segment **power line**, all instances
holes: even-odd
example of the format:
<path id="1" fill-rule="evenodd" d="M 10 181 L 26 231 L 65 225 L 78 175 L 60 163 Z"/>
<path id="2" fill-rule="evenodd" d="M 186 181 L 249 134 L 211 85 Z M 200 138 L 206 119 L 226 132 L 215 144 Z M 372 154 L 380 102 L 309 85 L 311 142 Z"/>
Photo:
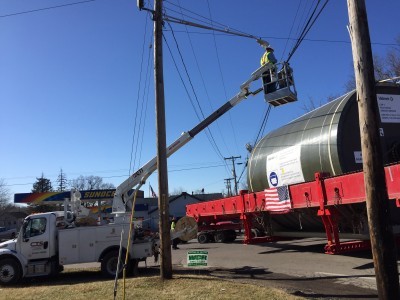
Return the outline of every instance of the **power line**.
<path id="1" fill-rule="evenodd" d="M 309 19 L 304 27 L 302 32 L 297 42 L 290 53 L 286 61 L 289 62 L 291 58 L 300 45 L 304 38 L 312 27 L 326 6 L 329 1 L 330 0 L 326 0 L 325 2 L 317 14 L 314 19 L 312 19 L 317 10 L 319 3 L 320 5 L 320 0 L 318 0 L 318 2 L 316 6 Z"/>
<path id="2" fill-rule="evenodd" d="M 184 10 L 192 14 L 204 19 L 208 21 L 209 22 L 205 22 L 200 20 L 196 18 L 191 17 L 188 15 L 184 15 L 187 17 L 194 20 L 205 23 L 205 24 L 210 25 L 214 27 L 216 24 L 222 30 L 235 32 L 245 37 L 258 38 L 252 35 L 231 27 L 227 25 L 217 22 L 215 20 L 206 17 L 194 12 L 182 7 L 179 2 L 179 6 L 169 1 L 165 0 L 165 2 L 169 3 L 174 6 L 178 7 L 182 10 Z M 169 8 L 168 10 L 171 11 L 178 12 L 173 10 Z M 180 13 L 183 15 L 182 11 Z"/>
<path id="3" fill-rule="evenodd" d="M 98 0 L 84 0 L 86 1 L 82 1 L 71 3 L 60 5 L 48 7 L 37 9 L 26 11 L 8 14 L 4 15 L 0 15 L 0 18 L 10 17 L 13 16 L 31 13 L 47 10 L 49 10 L 59 8 L 76 5 L 83 4 L 96 1 Z"/>
<path id="4" fill-rule="evenodd" d="M 138 88 L 137 92 L 136 105 L 134 120 L 134 126 L 132 136 L 132 140 L 130 158 L 129 168 L 129 172 L 128 177 L 131 173 L 132 167 L 132 161 L 133 161 L 133 168 L 135 167 L 136 159 L 136 155 L 138 142 L 136 142 L 135 158 L 134 162 L 133 159 L 133 150 L 135 142 L 135 138 L 137 125 L 138 124 L 137 120 L 138 118 L 137 117 L 139 109 L 139 101 L 141 88 L 142 78 L 143 65 L 144 57 L 145 46 L 147 29 L 147 24 L 148 18 L 146 18 L 144 29 L 142 48 L 141 61 L 140 65 L 139 78 Z M 147 79 L 147 75 L 146 78 L 144 79 Z"/>
<path id="5" fill-rule="evenodd" d="M 187 28 L 187 25 L 185 25 L 185 30 L 187 33 L 188 38 L 191 48 L 196 64 L 197 69 L 199 73 L 203 87 L 205 91 L 209 105 L 211 109 L 211 111 L 214 111 L 214 109 L 211 101 L 210 98 L 207 87 L 204 80 L 204 77 L 201 71 L 200 67 L 194 48 L 189 32 Z M 228 148 L 221 130 L 218 120 L 216 120 L 215 124 L 221 137 L 221 139 L 227 149 L 229 149 Z M 179 7 L 181 10 L 183 9 L 180 4 L 180 1 L 178 0 Z M 183 14 L 181 11 L 182 17 L 183 19 Z"/>
<path id="6" fill-rule="evenodd" d="M 203 166 L 187 168 L 173 169 L 167 171 L 170 173 L 186 171 L 198 170 L 203 169 L 210 169 L 214 168 L 225 167 L 225 164 L 215 164 L 217 165 Z M 26 183 L 17 183 L 9 184 L 5 184 L 3 185 L 7 187 L 14 186 L 32 185 L 36 182 L 28 182 Z M 102 179 L 121 178 L 122 178 L 126 177 L 126 173 L 122 175 L 100 176 Z M 55 176 L 46 176 L 46 178 L 50 177 L 51 178 L 55 178 Z M 157 173 L 157 171 L 153 172 L 156 173 Z M 67 173 L 66 176 L 69 176 Z"/>
<path id="7" fill-rule="evenodd" d="M 214 31 L 212 31 L 213 35 L 214 46 L 215 48 L 217 60 L 221 78 L 223 88 L 225 97 L 226 99 L 228 98 L 227 95 L 225 82 L 222 70 L 221 62 L 220 60 L 219 53 L 215 36 Z M 237 150 L 239 148 L 238 145 L 236 135 L 236 133 L 234 129 L 232 120 L 230 112 L 228 112 L 228 115 L 230 123 L 232 130 L 232 132 L 234 139 Z M 208 11 L 209 11 L 211 23 L 213 26 L 213 23 L 210 5 L 208 0 L 207 1 Z M 227 149 L 228 151 L 230 150 L 228 149 Z"/>
<path id="8" fill-rule="evenodd" d="M 351 44 L 351 41 L 345 40 L 338 40 L 316 39 L 310 39 L 304 38 L 303 41 L 314 42 L 338 43 Z M 291 40 L 296 41 L 299 39 L 287 37 L 266 36 L 262 36 L 259 38 L 263 39 L 274 40 Z M 212 33 L 210 32 L 190 31 L 174 30 L 175 33 L 188 33 L 193 34 L 208 35 L 212 35 Z M 375 42 L 371 42 L 372 45 L 391 46 L 398 46 L 398 44 L 396 43 L 389 43 Z M 232 34 L 224 33 L 215 33 L 215 35 L 226 36 L 233 36 Z M 167 31 L 171 31 L 167 29 L 163 31 L 169 32 Z"/>
<path id="9" fill-rule="evenodd" d="M 289 32 L 289 38 L 287 39 L 286 40 L 284 50 L 283 49 L 282 55 L 280 60 L 282 61 L 284 54 L 285 56 L 287 45 L 289 41 L 290 36 L 291 36 L 292 32 L 295 22 L 296 21 L 300 6 L 302 1 L 299 1 L 299 4 L 296 11 L 295 16 L 293 20 L 292 25 Z"/>
<path id="10" fill-rule="evenodd" d="M 192 99 L 189 93 L 182 77 L 180 73 L 175 60 L 172 54 L 171 48 L 170 48 L 168 43 L 164 35 L 163 36 L 164 40 L 170 53 L 176 68 L 179 76 L 191 103 L 195 111 L 196 115 L 200 122 L 201 119 L 196 109 Z M 223 158 L 223 156 L 217 144 L 216 143 L 214 138 L 209 128 L 207 128 L 206 133 L 206 135 L 214 149 L 221 158 Z M 189 81 L 192 87 L 193 92 L 194 92 L 197 103 L 199 107 L 199 109 L 204 119 L 205 117 L 202 110 L 196 94 L 194 91 L 194 89 L 187 71 L 186 66 L 183 61 L 183 58 L 176 40 L 174 35 L 173 34 L 175 41 L 176 45 L 185 69 L 186 73 L 189 78 Z M 207 135 L 207 130 L 208 132 L 210 136 Z M 172 31 L 172 26 L 171 29 Z"/>

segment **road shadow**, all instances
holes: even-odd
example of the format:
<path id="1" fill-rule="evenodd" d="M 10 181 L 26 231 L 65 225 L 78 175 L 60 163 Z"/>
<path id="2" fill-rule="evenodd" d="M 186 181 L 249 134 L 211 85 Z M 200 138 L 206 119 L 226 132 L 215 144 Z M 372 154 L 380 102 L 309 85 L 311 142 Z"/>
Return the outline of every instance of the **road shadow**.
<path id="1" fill-rule="evenodd" d="M 377 291 L 346 284 L 336 282 L 341 279 L 347 279 L 358 278 L 366 275 L 342 276 L 308 277 L 298 277 L 272 272 L 264 268 L 256 268 L 249 266 L 243 266 L 245 267 L 229 269 L 217 268 L 210 270 L 210 275 L 225 280 L 230 280 L 283 289 L 292 295 L 304 297 L 308 299 L 378 299 Z"/>
<path id="2" fill-rule="evenodd" d="M 265 287 L 272 287 L 282 289 L 291 294 L 297 296 L 305 297 L 308 299 L 377 299 L 376 291 L 360 288 L 350 285 L 338 284 L 335 280 L 354 277 L 331 276 L 323 277 L 296 277 L 272 272 L 265 268 L 261 268 L 249 266 L 245 266 L 238 268 L 227 269 L 223 268 L 189 268 L 178 266 L 173 266 L 173 276 L 178 276 L 182 275 L 187 276 L 201 276 L 202 280 L 218 281 L 225 280 L 257 285 Z M 84 270 L 72 270 L 61 273 L 57 276 L 25 279 L 17 286 L 21 287 L 60 286 L 67 284 L 72 285 L 91 282 L 100 282 L 113 281 L 113 279 L 103 277 L 98 267 Z M 139 268 L 137 277 L 152 277 L 160 275 L 160 268 L 156 266 L 152 267 L 145 267 Z"/>

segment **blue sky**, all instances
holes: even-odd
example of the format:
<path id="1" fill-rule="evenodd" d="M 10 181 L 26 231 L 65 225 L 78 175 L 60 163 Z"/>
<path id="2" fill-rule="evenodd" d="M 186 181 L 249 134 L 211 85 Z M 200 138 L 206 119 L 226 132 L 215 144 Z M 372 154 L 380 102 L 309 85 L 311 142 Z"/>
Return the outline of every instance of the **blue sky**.
<path id="1" fill-rule="evenodd" d="M 116 186 L 156 154 L 155 113 L 151 43 L 152 23 L 148 13 L 138 10 L 134 0 L 99 0 L 22 14 L 17 13 L 78 2 L 73 0 L 0 0 L 0 96 L 1 106 L 0 129 L 0 178 L 4 179 L 11 193 L 29 192 L 35 179 L 43 174 L 54 182 L 61 168 L 70 180 L 82 175 L 97 175 Z M 196 94 L 195 97 L 187 78 L 169 25 L 166 22 L 164 35 L 193 101 L 198 100 L 206 116 L 240 91 L 239 87 L 258 66 L 263 50 L 254 40 L 171 24 Z M 346 83 L 352 74 L 352 56 L 347 29 L 348 17 L 346 1 L 330 1 L 290 61 L 293 68 L 299 99 L 296 103 L 272 109 L 265 133 L 281 126 L 303 114 L 302 105 L 311 98 L 318 102 L 330 96 L 342 94 Z M 268 40 L 274 46 L 277 59 L 286 59 L 295 42 L 287 37 L 298 38 L 312 1 L 288 1 L 168 0 L 164 4 L 168 14 L 181 18 L 179 6 L 190 11 L 219 23 Z M 168 160 L 170 193 L 180 189 L 190 192 L 204 188 L 206 192 L 222 192 L 225 188 L 224 179 L 231 177 L 230 168 L 210 144 L 205 134 L 202 133 Z M 237 162 L 244 162 L 247 155 L 244 145 L 255 140 L 266 110 L 262 94 L 244 101 L 209 127 L 223 157 L 242 156 Z M 183 133 L 199 123 L 167 47 L 164 42 L 164 66 L 167 144 L 171 143 Z M 384 57 L 400 34 L 399 18 L 400 2 L 396 0 L 382 1 L 366 1 L 373 52 Z M 148 179 L 157 192 L 157 174 Z M 244 165 L 238 165 L 236 171 L 240 175 Z M 139 127 L 143 135 L 137 135 Z M 153 2 L 145 1 L 149 7 Z M 147 194 L 147 183 L 143 188 Z"/>

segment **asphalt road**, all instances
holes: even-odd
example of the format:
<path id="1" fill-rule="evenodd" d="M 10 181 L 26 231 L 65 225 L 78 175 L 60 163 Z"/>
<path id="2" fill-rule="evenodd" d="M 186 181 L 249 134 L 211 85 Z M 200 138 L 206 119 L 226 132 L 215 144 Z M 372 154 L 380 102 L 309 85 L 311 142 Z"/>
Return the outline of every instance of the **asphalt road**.
<path id="1" fill-rule="evenodd" d="M 186 244 L 181 244 L 178 250 L 172 250 L 172 261 L 175 269 L 187 269 L 187 250 L 208 250 L 208 265 L 205 271 L 214 276 L 219 276 L 223 278 L 245 281 L 250 281 L 254 283 L 282 288 L 293 294 L 310 298 L 333 299 L 378 299 L 374 269 L 371 253 L 367 251 L 342 255 L 327 255 L 322 252 L 327 239 L 317 238 L 309 238 L 254 245 L 244 245 L 240 240 L 230 244 L 215 243 L 207 244 L 200 244 L 194 240 Z M 148 266 L 153 266 L 149 261 Z"/>
<path id="2" fill-rule="evenodd" d="M 328 255 L 323 253 L 323 248 L 326 242 L 324 238 L 308 238 L 286 241 L 280 241 L 272 243 L 266 243 L 255 245 L 244 245 L 240 239 L 230 244 L 217 243 L 199 244 L 195 239 L 185 244 L 180 244 L 178 250 L 172 250 L 172 257 L 173 269 L 175 273 L 184 273 L 206 274 L 220 278 L 280 288 L 294 295 L 302 296 L 311 299 L 378 299 L 374 269 L 371 253 L 367 251 L 341 255 Z M 208 267 L 187 267 L 187 253 L 191 250 L 208 250 Z M 155 263 L 152 258 L 148 258 L 146 270 L 144 263 L 140 263 L 140 273 L 150 273 L 159 274 L 159 262 Z M 82 267 L 82 265 L 70 265 L 69 267 Z M 88 265 L 94 267 L 93 263 Z"/>

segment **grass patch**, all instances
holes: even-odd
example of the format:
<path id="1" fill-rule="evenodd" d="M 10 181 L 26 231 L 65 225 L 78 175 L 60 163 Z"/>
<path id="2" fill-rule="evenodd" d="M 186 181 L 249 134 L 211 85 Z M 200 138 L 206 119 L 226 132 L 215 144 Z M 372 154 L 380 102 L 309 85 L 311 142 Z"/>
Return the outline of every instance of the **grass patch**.
<path id="1" fill-rule="evenodd" d="M 133 278 L 127 278 L 125 282 L 125 299 L 155 299 L 159 300 L 166 299 L 182 300 L 193 299 L 270 299 L 276 300 L 290 299 L 304 299 L 299 297 L 296 297 L 277 289 L 223 280 L 219 278 L 207 275 L 183 274 L 174 274 L 173 279 L 162 281 L 159 276 L 154 274 L 146 274 Z M 0 291 L 1 299 L 30 299 L 51 300 L 56 299 L 60 300 L 83 299 L 113 299 L 113 294 L 114 280 L 105 280 L 101 275 L 98 269 L 75 270 L 69 270 L 53 278 L 41 278 L 27 279 L 20 284 L 15 286 L 5 287 L 0 286 Z M 123 299 L 123 281 L 120 279 L 117 294 L 117 299 Z"/>

